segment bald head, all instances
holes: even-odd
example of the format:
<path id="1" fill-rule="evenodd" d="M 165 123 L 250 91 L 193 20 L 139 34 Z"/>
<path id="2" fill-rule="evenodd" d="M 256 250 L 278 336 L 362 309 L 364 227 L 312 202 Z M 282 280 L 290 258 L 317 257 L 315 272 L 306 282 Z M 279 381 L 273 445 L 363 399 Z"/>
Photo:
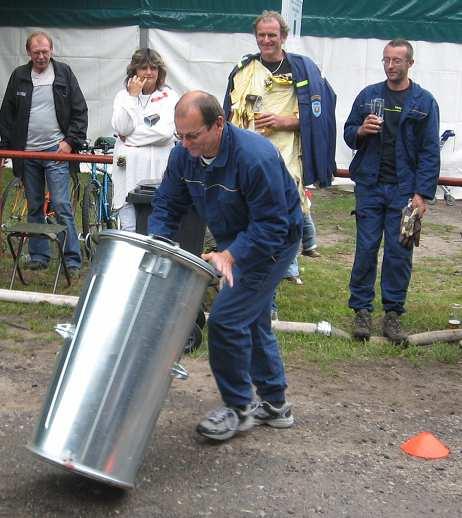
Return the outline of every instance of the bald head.
<path id="1" fill-rule="evenodd" d="M 215 96 L 203 91 L 198 90 L 185 93 L 180 99 L 176 105 L 175 110 L 175 118 L 185 118 L 195 113 L 199 113 L 202 119 L 204 125 L 206 125 L 209 129 L 218 119 L 220 117 L 224 118 L 224 113 L 222 108 Z"/>
<path id="2" fill-rule="evenodd" d="M 224 113 L 222 108 L 217 99 L 212 95 L 206 92 L 200 91 L 190 91 L 183 95 L 175 106 L 175 123 L 177 136 L 181 141 L 183 147 L 187 149 L 192 156 L 214 157 L 218 154 L 224 126 Z"/>

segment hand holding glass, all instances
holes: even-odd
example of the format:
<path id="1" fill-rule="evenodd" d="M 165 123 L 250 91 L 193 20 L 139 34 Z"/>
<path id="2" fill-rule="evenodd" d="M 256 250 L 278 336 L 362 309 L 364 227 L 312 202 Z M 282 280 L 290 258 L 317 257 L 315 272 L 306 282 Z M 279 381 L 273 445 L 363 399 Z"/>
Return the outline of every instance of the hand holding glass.
<path id="1" fill-rule="evenodd" d="M 380 98 L 376 98 L 371 100 L 371 113 L 376 116 L 380 119 L 380 124 L 383 124 L 384 112 L 384 99 Z M 383 131 L 381 125 L 378 131 Z"/>

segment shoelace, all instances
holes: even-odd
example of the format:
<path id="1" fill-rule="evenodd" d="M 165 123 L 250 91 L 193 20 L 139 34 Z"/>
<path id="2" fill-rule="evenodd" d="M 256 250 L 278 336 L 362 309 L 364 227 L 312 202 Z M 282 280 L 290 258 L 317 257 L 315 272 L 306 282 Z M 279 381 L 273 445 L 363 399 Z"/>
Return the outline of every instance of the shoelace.
<path id="1" fill-rule="evenodd" d="M 210 412 L 207 417 L 212 423 L 217 424 L 224 421 L 231 411 L 232 410 L 226 407 L 222 407 L 222 408 L 217 409 Z"/>
<path id="2" fill-rule="evenodd" d="M 401 329 L 399 321 L 395 320 L 397 319 L 390 318 L 389 320 L 388 318 L 387 324 L 392 330 L 395 334 L 399 334 L 401 333 Z"/>
<path id="3" fill-rule="evenodd" d="M 356 321 L 358 325 L 362 327 L 362 326 L 367 327 L 369 326 L 369 320 L 366 315 L 357 313 L 359 314 L 356 315 Z"/>

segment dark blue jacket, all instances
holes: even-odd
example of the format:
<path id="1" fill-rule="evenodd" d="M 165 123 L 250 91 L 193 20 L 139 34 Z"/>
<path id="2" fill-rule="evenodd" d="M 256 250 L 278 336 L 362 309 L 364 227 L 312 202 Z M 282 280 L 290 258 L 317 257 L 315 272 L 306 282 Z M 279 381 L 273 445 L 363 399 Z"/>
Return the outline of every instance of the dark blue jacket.
<path id="1" fill-rule="evenodd" d="M 326 79 L 322 77 L 317 65 L 309 58 L 294 53 L 285 53 L 290 64 L 299 107 L 300 130 L 302 150 L 302 160 L 304 185 L 316 184 L 322 187 L 330 186 L 336 169 L 335 157 L 336 145 L 336 121 L 335 117 L 336 95 Z M 224 104 L 225 117 L 228 119 L 231 109 L 231 102 L 230 93 L 234 87 L 234 77 L 239 70 L 246 66 L 253 60 L 259 58 L 260 54 L 246 55 L 230 74 Z"/>
<path id="2" fill-rule="evenodd" d="M 435 195 L 440 169 L 439 122 L 439 109 L 436 101 L 430 93 L 412 81 L 401 115 L 395 143 L 396 171 L 400 193 L 406 195 L 419 194 L 427 199 L 432 199 Z M 358 150 L 349 167 L 351 177 L 356 183 L 367 185 L 374 185 L 378 181 L 381 152 L 381 134 L 370 135 L 362 139 L 357 139 L 357 132 L 363 121 L 370 112 L 370 105 L 371 99 L 385 97 L 386 81 L 366 87 L 360 92 L 355 101 L 344 128 L 344 140 L 350 148 Z"/>
<path id="3" fill-rule="evenodd" d="M 218 251 L 228 249 L 233 256 L 237 265 L 243 272 L 255 269 L 272 257 L 277 258 L 279 252 L 286 248 L 287 244 L 300 239 L 301 234 L 302 216 L 297 188 L 286 168 L 280 154 L 268 140 L 257 134 L 225 123 L 219 153 L 212 164 L 206 167 L 202 166 L 199 158 L 193 158 L 181 144 L 177 144 L 171 153 L 163 180 L 153 200 L 153 211 L 149 220 L 149 233 L 174 238 L 181 217 L 193 203 L 199 215 L 207 224 L 217 242 Z"/>
<path id="4" fill-rule="evenodd" d="M 33 85 L 31 77 L 32 63 L 30 62 L 16 68 L 11 75 L 0 110 L 0 147 L 5 149 L 24 150 L 27 142 L 28 129 L 33 89 Z M 64 140 L 76 151 L 80 150 L 85 143 L 88 121 L 87 106 L 77 80 L 70 67 L 66 64 L 52 59 L 55 76 L 52 88 L 56 115 L 59 126 L 64 136 Z M 23 173 L 23 159 L 13 159 L 13 168 L 15 176 L 21 177 Z M 77 162 L 71 162 L 72 166 L 78 170 Z"/>

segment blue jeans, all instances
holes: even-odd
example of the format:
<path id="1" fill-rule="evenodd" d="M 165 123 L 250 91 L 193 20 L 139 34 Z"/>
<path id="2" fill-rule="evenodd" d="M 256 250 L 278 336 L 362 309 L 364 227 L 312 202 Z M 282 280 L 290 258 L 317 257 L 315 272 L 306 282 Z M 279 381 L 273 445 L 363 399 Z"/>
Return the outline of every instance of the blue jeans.
<path id="1" fill-rule="evenodd" d="M 68 162 L 46 161 L 27 158 L 24 162 L 24 174 L 23 179 L 28 205 L 28 223 L 45 223 L 44 212 L 45 190 L 45 181 L 51 196 L 52 203 L 57 215 L 57 222 L 67 227 L 67 238 L 64 253 L 66 266 L 80 268 L 81 264 L 80 246 L 70 200 L 69 185 L 69 167 Z M 50 245 L 48 239 L 32 238 L 29 242 L 29 253 L 32 260 L 48 264 L 50 257 Z M 57 150 L 57 146 L 42 151 L 52 152 Z"/>
<path id="2" fill-rule="evenodd" d="M 316 231 L 314 223 L 310 213 L 304 213 L 303 216 L 302 242 L 302 250 L 307 251 L 313 250 L 317 248 L 316 239 Z"/>
<path id="3" fill-rule="evenodd" d="M 355 188 L 356 206 L 356 218 L 357 232 L 355 257 L 350 280 L 350 292 L 349 307 L 355 310 L 364 309 L 372 311 L 375 294 L 375 284 L 377 269 L 378 253 L 383 235 L 384 239 L 384 252 L 381 271 L 381 282 L 382 304 L 385 311 L 395 311 L 399 314 L 404 313 L 404 306 L 412 269 L 412 251 L 399 244 L 400 225 L 402 210 L 407 203 L 410 196 L 401 194 L 397 184 L 386 184 L 380 183 L 374 186 L 363 186 L 358 184 Z"/>
<path id="4" fill-rule="evenodd" d="M 299 277 L 300 275 L 298 261 L 298 248 L 293 259 L 290 263 L 288 267 L 287 271 L 283 277 L 283 278 L 294 277 Z M 276 301 L 277 290 L 275 290 L 273 294 L 272 300 L 271 311 L 277 311 L 278 307 Z"/>
<path id="5" fill-rule="evenodd" d="M 233 268 L 234 282 L 233 289 L 226 285 L 215 298 L 208 321 L 209 355 L 210 365 L 223 400 L 227 406 L 244 406 L 253 400 L 253 384 L 261 399 L 274 403 L 285 400 L 286 378 L 278 344 L 271 328 L 271 302 L 275 288 L 283 276 L 299 245 L 298 241 L 287 246 L 274 262 L 271 258 L 257 270 L 242 274 L 237 268 Z"/>
<path id="6" fill-rule="evenodd" d="M 317 248 L 316 239 L 316 232 L 314 223 L 309 212 L 303 215 L 302 240 L 302 249 L 306 251 L 309 250 L 313 250 Z M 283 277 L 299 277 L 300 273 L 299 271 L 298 258 L 296 255 L 293 260 L 290 264 L 287 271 L 286 275 Z M 273 309 L 276 309 L 277 307 L 275 303 L 273 303 Z"/>

